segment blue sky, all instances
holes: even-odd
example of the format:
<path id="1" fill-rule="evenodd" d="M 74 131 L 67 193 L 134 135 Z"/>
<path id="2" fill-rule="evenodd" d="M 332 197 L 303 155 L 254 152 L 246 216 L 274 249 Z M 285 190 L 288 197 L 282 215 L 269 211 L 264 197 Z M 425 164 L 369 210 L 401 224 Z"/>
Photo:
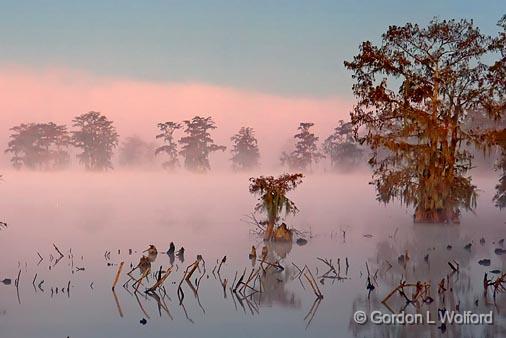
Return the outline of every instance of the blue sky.
<path id="1" fill-rule="evenodd" d="M 0 65 L 21 65 L 36 68 L 65 67 L 87 71 L 95 74 L 162 82 L 199 82 L 289 96 L 351 96 L 351 77 L 343 66 L 343 61 L 352 58 L 362 40 L 377 40 L 390 24 L 401 25 L 408 21 L 426 24 L 434 15 L 443 18 L 472 18 L 485 33 L 493 34 L 497 31 L 496 22 L 506 11 L 505 1 L 443 1 L 361 1 L 125 1 L 89 1 L 0 1 Z"/>

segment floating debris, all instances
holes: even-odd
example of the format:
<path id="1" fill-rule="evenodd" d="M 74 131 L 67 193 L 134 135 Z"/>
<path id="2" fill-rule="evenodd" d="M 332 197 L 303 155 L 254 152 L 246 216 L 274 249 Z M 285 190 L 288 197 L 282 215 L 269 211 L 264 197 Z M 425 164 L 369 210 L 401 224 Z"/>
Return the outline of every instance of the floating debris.
<path id="1" fill-rule="evenodd" d="M 491 264 L 491 260 L 489 259 L 482 259 L 478 261 L 478 264 L 484 266 L 490 266 Z"/>
<path id="2" fill-rule="evenodd" d="M 307 244 L 309 242 L 305 239 L 303 238 L 299 238 L 296 240 L 296 244 L 300 246 L 303 246 Z"/>
<path id="3" fill-rule="evenodd" d="M 495 250 L 495 254 L 497 255 L 501 255 L 506 254 L 506 249 L 498 248 L 496 249 Z"/>

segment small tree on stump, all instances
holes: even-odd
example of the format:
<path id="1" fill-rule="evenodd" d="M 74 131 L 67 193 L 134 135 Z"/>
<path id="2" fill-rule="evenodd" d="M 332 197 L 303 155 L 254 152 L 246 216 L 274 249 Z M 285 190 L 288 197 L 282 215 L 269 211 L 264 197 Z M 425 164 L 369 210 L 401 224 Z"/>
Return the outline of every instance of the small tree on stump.
<path id="1" fill-rule="evenodd" d="M 260 156 L 259 152 L 257 139 L 255 137 L 253 129 L 248 127 L 242 127 L 237 134 L 232 137 L 231 140 L 233 143 L 231 152 L 233 157 L 231 158 L 234 170 L 247 170 L 252 169 L 258 166 L 258 161 Z"/>
<path id="2" fill-rule="evenodd" d="M 266 177 L 262 176 L 255 178 L 250 178 L 250 185 L 249 190 L 251 194 L 259 195 L 259 201 L 255 207 L 255 211 L 260 211 L 265 212 L 267 219 L 267 226 L 264 235 L 264 240 L 268 241 L 274 238 L 275 225 L 284 211 L 285 215 L 292 213 L 292 214 L 296 214 L 298 210 L 295 204 L 285 195 L 290 191 L 296 188 L 302 181 L 303 176 L 300 172 L 295 174 L 285 174 L 275 178 L 271 176 Z"/>
<path id="3" fill-rule="evenodd" d="M 481 147 L 490 132 L 486 130 L 468 130 L 464 127 L 470 111 L 482 110 L 491 119 L 498 119 L 504 111 L 504 77 L 500 62 L 484 63 L 494 59 L 504 45 L 497 42 L 501 39 L 484 36 L 470 21 L 444 21 L 434 20 L 425 28 L 409 23 L 402 27 L 391 26 L 383 36 L 381 45 L 377 46 L 368 41 L 361 44 L 359 53 L 351 62 L 345 62 L 345 66 L 352 71 L 354 80 L 353 91 L 358 100 L 351 115 L 356 135 L 361 127 L 366 128 L 366 134 L 359 140 L 368 144 L 373 150 L 373 155 L 369 162 L 374 169 L 373 181 L 378 192 L 378 200 L 386 202 L 398 197 L 404 204 L 415 206 L 415 222 L 440 223 L 459 222 L 460 208 L 473 209 L 476 202 L 476 190 L 468 173 L 472 165 L 472 155 L 463 145 L 472 144 Z"/>
<path id="4" fill-rule="evenodd" d="M 179 165 L 177 148 L 177 144 L 174 140 L 173 134 L 176 130 L 181 128 L 181 124 L 173 122 L 167 122 L 163 123 L 159 123 L 158 127 L 161 133 L 156 136 L 157 139 L 163 139 L 164 145 L 159 147 L 155 150 L 155 154 L 165 153 L 168 157 L 168 160 L 162 163 L 163 168 L 171 170 L 175 169 Z"/>

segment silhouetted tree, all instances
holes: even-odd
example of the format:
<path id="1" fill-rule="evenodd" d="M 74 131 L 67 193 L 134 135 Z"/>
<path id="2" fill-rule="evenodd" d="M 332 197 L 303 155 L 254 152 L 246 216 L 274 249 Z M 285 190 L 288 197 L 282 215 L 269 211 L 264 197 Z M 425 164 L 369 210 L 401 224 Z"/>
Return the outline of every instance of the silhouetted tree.
<path id="1" fill-rule="evenodd" d="M 332 169 L 345 168 L 351 168 L 357 165 L 362 158 L 363 154 L 363 150 L 356 141 L 353 132 L 353 125 L 349 122 L 346 123 L 342 120 L 340 120 L 337 127 L 335 128 L 333 133 L 323 142 L 323 152 L 330 157 Z"/>
<path id="2" fill-rule="evenodd" d="M 80 115 L 73 119 L 73 126 L 78 129 L 72 132 L 72 144 L 83 151 L 77 157 L 87 170 L 105 170 L 113 168 L 111 161 L 114 149 L 118 144 L 118 135 L 112 121 L 108 120 L 105 116 L 98 112 L 93 111 Z"/>
<path id="3" fill-rule="evenodd" d="M 8 147 L 4 152 L 12 154 L 11 162 L 15 168 L 19 169 L 23 167 L 31 169 L 53 169 L 62 168 L 68 164 L 69 159 L 68 149 L 70 138 L 65 125 L 59 125 L 51 122 L 49 123 L 36 123 L 22 124 L 9 129 L 14 132 L 10 136 Z"/>
<path id="4" fill-rule="evenodd" d="M 312 165 L 318 163 L 320 159 L 325 158 L 325 156 L 319 152 L 317 143 L 319 138 L 309 131 L 314 124 L 315 123 L 300 123 L 298 129 L 300 132 L 294 136 L 296 142 L 295 149 L 290 153 L 283 152 L 281 156 L 281 161 L 283 165 L 287 165 L 292 170 L 312 170 Z"/>
<path id="5" fill-rule="evenodd" d="M 153 164 L 154 160 L 155 146 L 153 143 L 149 143 L 143 140 L 137 136 L 132 136 L 126 138 L 122 143 L 119 149 L 119 159 L 118 161 L 120 165 L 130 167 L 139 167 L 148 165 Z"/>
<path id="6" fill-rule="evenodd" d="M 255 178 L 250 178 L 250 185 L 249 189 L 250 193 L 259 195 L 259 201 L 255 207 L 255 211 L 262 211 L 266 213 L 267 219 L 267 227 L 264 234 L 264 240 L 269 240 L 273 239 L 274 233 L 274 228 L 276 223 L 279 219 L 282 212 L 284 211 L 286 215 L 290 213 L 294 214 L 298 212 L 298 210 L 294 202 L 287 198 L 286 194 L 297 187 L 302 181 L 303 175 L 299 173 L 294 174 L 284 174 L 276 178 L 270 176 L 266 177 L 262 176 Z"/>
<path id="7" fill-rule="evenodd" d="M 190 120 L 183 121 L 186 127 L 184 131 L 187 136 L 182 137 L 179 141 L 182 148 L 179 153 L 185 158 L 184 162 L 185 168 L 186 168 L 192 171 L 203 172 L 210 170 L 209 155 L 210 153 L 218 150 L 225 151 L 227 147 L 216 145 L 210 135 L 209 130 L 217 129 L 211 117 L 204 118 L 199 116 L 195 116 Z"/>
<path id="8" fill-rule="evenodd" d="M 369 41 L 362 43 L 359 54 L 350 62 L 345 62 L 345 66 L 353 72 L 354 83 L 353 91 L 358 100 L 351 115 L 357 138 L 359 128 L 365 127 L 366 134 L 358 139 L 366 143 L 373 149 L 373 155 L 369 162 L 374 169 L 373 178 L 380 201 L 387 202 L 394 198 L 398 198 L 407 205 L 415 206 L 415 222 L 459 222 L 460 208 L 472 209 L 476 202 L 476 191 L 468 174 L 473 157 L 462 145 L 467 143 L 484 146 L 487 130 L 466 130 L 463 126 L 469 111 L 482 109 L 492 119 L 498 118 L 504 109 L 504 102 L 499 102 L 500 95 L 493 85 L 497 80 L 492 69 L 484 60 L 492 60 L 498 48 L 493 39 L 483 35 L 470 21 L 440 21 L 435 19 L 425 28 L 409 23 L 402 27 L 391 26 L 383 36 L 381 45 L 377 46 Z"/>
<path id="9" fill-rule="evenodd" d="M 242 127 L 237 134 L 232 137 L 231 140 L 233 144 L 231 149 L 233 168 L 236 170 L 245 170 L 252 169 L 258 166 L 259 157 L 260 157 L 258 145 L 257 140 L 255 137 L 253 129 L 248 127 Z"/>
<path id="10" fill-rule="evenodd" d="M 164 145 L 157 148 L 154 154 L 164 153 L 168 156 L 168 160 L 162 163 L 162 166 L 166 169 L 174 169 L 179 165 L 178 158 L 177 144 L 174 140 L 173 134 L 176 130 L 181 128 L 181 124 L 173 122 L 167 122 L 163 123 L 159 123 L 158 127 L 161 133 L 156 136 L 157 139 L 163 139 Z"/>

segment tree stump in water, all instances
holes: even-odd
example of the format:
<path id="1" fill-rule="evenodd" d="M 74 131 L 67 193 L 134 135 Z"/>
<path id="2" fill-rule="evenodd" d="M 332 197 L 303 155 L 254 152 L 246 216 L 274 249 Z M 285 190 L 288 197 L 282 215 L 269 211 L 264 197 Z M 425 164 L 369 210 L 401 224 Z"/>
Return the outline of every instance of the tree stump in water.
<path id="1" fill-rule="evenodd" d="M 274 232 L 274 240 L 277 241 L 291 242 L 293 238 L 293 234 L 292 230 L 288 229 L 286 224 L 282 223 Z"/>
<path id="2" fill-rule="evenodd" d="M 416 208 L 414 216 L 414 223 L 427 223 L 432 224 L 436 223 L 453 224 L 460 224 L 460 213 L 458 209 L 456 211 L 452 210 L 439 209 L 433 210 L 421 210 L 420 208 Z"/>

